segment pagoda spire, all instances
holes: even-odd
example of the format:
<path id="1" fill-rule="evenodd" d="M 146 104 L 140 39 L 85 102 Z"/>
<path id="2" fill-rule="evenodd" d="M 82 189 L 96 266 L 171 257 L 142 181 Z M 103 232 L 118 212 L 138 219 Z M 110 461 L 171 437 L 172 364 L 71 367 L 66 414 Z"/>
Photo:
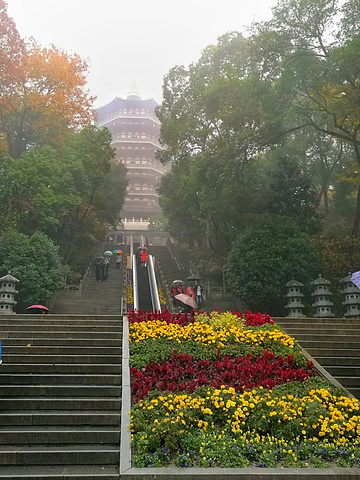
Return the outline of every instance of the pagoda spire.
<path id="1" fill-rule="evenodd" d="M 140 94 L 135 80 L 132 80 L 130 86 L 129 91 L 127 95 L 127 99 L 132 99 L 141 100 L 141 96 Z"/>

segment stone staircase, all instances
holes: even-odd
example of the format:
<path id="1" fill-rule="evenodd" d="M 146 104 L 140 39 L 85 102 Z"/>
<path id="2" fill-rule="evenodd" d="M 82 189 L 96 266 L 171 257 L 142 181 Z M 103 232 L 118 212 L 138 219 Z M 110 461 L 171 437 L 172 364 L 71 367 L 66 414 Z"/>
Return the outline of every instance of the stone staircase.
<path id="1" fill-rule="evenodd" d="M 307 351 L 322 367 L 354 396 L 360 400 L 360 319 L 330 318 L 303 318 L 295 319 L 284 317 L 272 318 L 285 332 L 296 339 L 303 349 Z"/>
<path id="2" fill-rule="evenodd" d="M 92 479 L 107 480 L 119 478 L 119 461 L 121 390 L 122 322 L 121 316 L 22 315 L 0 316 L 0 337 L 2 341 L 2 364 L 0 368 L 0 479 L 72 479 L 85 480 Z"/>
<path id="3" fill-rule="evenodd" d="M 62 290 L 57 293 L 53 301 L 50 309 L 51 313 L 58 314 L 78 314 L 101 315 L 116 315 L 120 314 L 121 306 L 121 298 L 123 293 L 125 253 L 123 259 L 120 269 L 116 269 L 115 263 L 116 261 L 116 255 L 110 257 L 110 262 L 108 276 L 106 280 L 99 283 L 96 279 L 94 266 L 90 269 L 88 276 L 85 280 L 81 295 L 79 290 Z"/>

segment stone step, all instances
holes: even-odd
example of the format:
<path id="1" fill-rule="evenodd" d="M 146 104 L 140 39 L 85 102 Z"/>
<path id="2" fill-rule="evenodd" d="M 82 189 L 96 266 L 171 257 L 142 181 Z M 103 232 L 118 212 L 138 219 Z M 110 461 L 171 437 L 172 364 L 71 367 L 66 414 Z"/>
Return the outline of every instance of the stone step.
<path id="1" fill-rule="evenodd" d="M 28 446 L 8 445 L 0 445 L 0 465 L 26 465 L 30 466 L 39 465 L 107 465 L 111 464 L 114 465 L 118 463 L 119 449 L 119 445 L 103 445 L 99 444 L 95 445 L 75 445 L 48 446 L 46 445 Z"/>
<path id="2" fill-rule="evenodd" d="M 284 328 L 281 326 L 281 330 L 286 333 L 293 336 L 304 335 L 310 335 L 314 336 L 323 335 L 346 337 L 354 334 L 358 336 L 359 330 L 358 326 L 354 327 L 350 327 L 346 329 L 342 328 L 331 328 L 325 327 L 327 328 L 321 327 L 311 328 L 307 327 L 303 328 L 299 327 L 298 328 L 292 327 Z"/>
<path id="3" fill-rule="evenodd" d="M 360 401 L 360 387 L 354 387 L 350 386 L 350 387 L 346 389 L 356 398 Z"/>
<path id="4" fill-rule="evenodd" d="M 26 445 L 30 446 L 37 445 L 47 445 L 88 444 L 109 444 L 118 445 L 120 441 L 120 428 L 106 429 L 99 427 L 95 428 L 83 427 L 73 428 L 56 426 L 39 428 L 38 426 L 26 427 L 0 428 L 0 445 Z"/>
<path id="5" fill-rule="evenodd" d="M 23 316 L 19 315 L 13 316 L 4 316 L 1 321 L 1 324 L 9 327 L 17 325 L 27 326 L 26 325 L 40 326 L 38 327 L 45 326 L 51 327 L 54 325 L 59 325 L 70 326 L 75 324 L 81 326 L 95 326 L 99 325 L 106 326 L 118 326 L 122 324 L 122 317 L 119 315 L 92 315 L 86 316 L 78 315 L 74 316 L 68 315 L 27 315 Z"/>
<path id="6" fill-rule="evenodd" d="M 307 343 L 325 343 L 330 346 L 335 344 L 346 345 L 350 343 L 354 345 L 360 344 L 360 335 L 337 335 L 333 335 L 326 333 L 319 334 L 315 334 L 304 332 L 301 333 L 285 332 L 289 335 L 294 337 L 297 341 L 297 342 L 302 344 Z M 351 348 L 356 348 L 355 346 Z"/>
<path id="7" fill-rule="evenodd" d="M 316 359 L 319 357 L 325 357 L 323 356 L 332 357 L 341 357 L 339 356 L 349 357 L 360 358 L 360 350 L 357 348 L 348 349 L 345 347 L 341 347 L 338 345 L 339 348 L 334 348 L 336 347 L 331 348 L 327 346 L 320 346 L 316 347 L 316 342 L 314 342 L 315 346 L 312 347 L 301 344 L 300 343 L 301 347 L 305 348 L 308 353 Z"/>
<path id="8" fill-rule="evenodd" d="M 68 426 L 72 427 L 79 426 L 103 426 L 108 425 L 114 427 L 119 427 L 120 423 L 120 412 L 117 413 L 112 411 L 100 411 L 98 412 L 82 410 L 83 411 L 72 410 L 54 411 L 50 410 L 48 411 L 44 410 L 40 411 L 36 410 L 29 410 L 25 411 L 19 411 L 1 412 L 1 423 L 2 427 L 17 426 L 17 427 L 26 426 Z"/>
<path id="9" fill-rule="evenodd" d="M 45 466 L 2 466 L 0 472 L 0 479 L 5 480 L 71 480 L 119 480 L 118 464 L 114 465 L 95 465 L 73 466 L 72 465 L 58 466 L 49 465 Z"/>
<path id="10" fill-rule="evenodd" d="M 355 377 L 359 377 L 359 382 L 360 380 L 360 363 L 359 361 L 359 366 L 355 366 L 343 365 L 344 366 L 336 365 L 327 365 L 326 369 L 332 376 L 337 377 L 342 375 L 344 376 Z"/>
<path id="11" fill-rule="evenodd" d="M 120 345 L 115 347 L 109 347 L 106 345 L 98 344 L 98 346 L 66 346 L 35 346 L 30 343 L 26 346 L 8 346 L 5 339 L 2 343 L 2 355 L 6 358 L 7 355 L 15 355 L 19 354 L 24 355 L 46 355 L 44 356 L 71 355 L 76 354 L 77 356 L 82 355 L 94 356 L 103 355 L 116 355 L 122 352 Z"/>
<path id="12" fill-rule="evenodd" d="M 87 347 L 97 347 L 101 346 L 112 347 L 121 347 L 122 343 L 121 338 L 109 338 L 99 339 L 99 337 L 93 338 L 86 338 L 82 339 L 74 338 L 68 338 L 66 337 L 60 338 L 54 335 L 54 338 L 36 338 L 32 337 L 30 340 L 28 337 L 18 338 L 9 338 L 3 339 L 3 346 L 12 347 L 28 346 L 30 344 L 31 347 L 38 346 L 66 346 L 70 347 L 74 346 Z"/>
<path id="13" fill-rule="evenodd" d="M 57 325 L 57 324 L 46 326 L 26 324 L 27 325 L 14 325 L 8 326 L 1 324 L 1 332 L 5 332 L 9 330 L 13 332 L 19 331 L 24 332 L 30 332 L 32 336 L 36 336 L 37 331 L 44 332 L 62 332 L 71 333 L 71 332 L 79 334 L 83 331 L 91 333 L 89 332 L 99 333 L 104 332 L 110 334 L 119 332 L 120 326 L 104 325 L 95 325 L 97 324 L 89 325 Z"/>
<path id="14" fill-rule="evenodd" d="M 275 323 L 283 325 L 291 325 L 295 324 L 306 325 L 308 324 L 313 325 L 328 325 L 351 325 L 355 324 L 360 325 L 360 318 L 353 319 L 347 318 L 316 318 L 312 317 L 296 318 L 292 319 L 287 317 L 272 317 L 272 319 Z"/>
<path id="15" fill-rule="evenodd" d="M 336 378 L 339 382 L 340 383 L 347 388 L 348 387 L 359 387 L 360 389 L 360 377 L 356 377 L 343 375 L 338 375 L 333 378 Z"/>
<path id="16" fill-rule="evenodd" d="M 60 374 L 34 374 L 34 373 L 23 375 L 25 374 L 7 374 L 2 370 L 0 377 L 0 385 L 53 385 L 51 384 L 60 385 L 74 385 L 78 386 L 85 385 L 98 385 L 104 387 L 117 385 L 117 386 L 121 385 L 121 375 L 110 375 L 106 373 L 100 375 L 88 374 L 84 375 L 66 374 L 68 375 Z"/>
<path id="17" fill-rule="evenodd" d="M 340 350 L 344 351 L 344 355 L 349 356 L 347 352 L 351 352 L 351 355 L 356 356 L 360 356 L 360 342 L 351 342 L 349 337 L 349 341 L 326 341 L 322 342 L 316 339 L 314 340 L 299 339 L 299 340 L 295 337 L 298 342 L 304 349 L 308 350 L 319 348 L 317 349 L 326 348 L 331 351 L 336 350 Z"/>
<path id="18" fill-rule="evenodd" d="M 95 331 L 90 332 L 86 331 L 80 332 L 82 333 L 76 332 L 58 331 L 54 332 L 48 331 L 35 331 L 31 332 L 27 331 L 26 332 L 18 331 L 0 331 L 0 336 L 3 340 L 8 338 L 15 339 L 46 339 L 50 338 L 57 339 L 81 339 L 79 340 L 88 339 L 94 339 L 100 341 L 110 339 L 115 339 L 119 341 L 122 337 L 122 330 L 115 330 L 117 331 L 105 332 L 100 333 Z"/>
<path id="19" fill-rule="evenodd" d="M 345 366 L 360 366 L 360 356 L 356 357 L 346 356 L 340 356 L 341 352 L 338 352 L 338 356 L 328 356 L 326 350 L 324 350 L 314 358 L 323 366 L 327 369 L 329 365 L 330 366 L 336 366 L 340 367 Z"/>
<path id="20" fill-rule="evenodd" d="M 77 364 L 84 364 L 88 363 L 91 364 L 95 363 L 100 364 L 116 363 L 117 364 L 121 363 L 121 355 L 99 355 L 95 356 L 81 355 L 34 355 L 29 354 L 25 355 L 3 355 L 2 357 L 3 363 L 44 363 L 48 363 L 53 362 L 57 364 L 68 364 L 72 363 Z"/>
<path id="21" fill-rule="evenodd" d="M 86 364 L 69 364 L 65 363 L 63 364 L 41 363 L 5 363 L 3 362 L 1 366 L 1 375 L 8 374 L 19 374 L 23 373 L 38 374 L 42 373 L 45 374 L 87 374 L 103 374 L 103 373 L 115 375 L 121 375 L 121 365 L 116 363 L 114 364 L 105 364 L 107 363 L 97 364 L 92 363 Z"/>
<path id="22" fill-rule="evenodd" d="M 99 398 L 104 397 L 121 397 L 121 386 L 97 385 L 67 385 L 63 384 L 59 385 L 28 385 L 30 384 L 22 385 L 6 385 L 2 384 L 0 390 L 0 399 L 4 397 L 15 397 L 18 399 L 25 397 L 73 397 L 71 398 L 80 397 L 95 397 Z"/>
<path id="23" fill-rule="evenodd" d="M 67 397 L 63 398 L 37 397 L 26 397 L 22 398 L 4 397 L 1 398 L 0 407 L 0 416 L 4 412 L 19 410 L 29 411 L 30 410 L 52 410 L 56 411 L 71 410 L 95 410 L 100 412 L 103 410 L 113 410 L 120 411 L 121 405 L 121 401 L 120 396 L 108 398 L 103 397 L 97 398 Z"/>

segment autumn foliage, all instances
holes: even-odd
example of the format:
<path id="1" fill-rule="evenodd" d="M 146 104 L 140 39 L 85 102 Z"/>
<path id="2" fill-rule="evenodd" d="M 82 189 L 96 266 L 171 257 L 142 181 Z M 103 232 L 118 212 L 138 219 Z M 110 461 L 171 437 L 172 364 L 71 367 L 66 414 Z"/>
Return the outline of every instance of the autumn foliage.
<path id="1" fill-rule="evenodd" d="M 0 110 L 1 132 L 6 141 L 6 146 L 1 146 L 2 150 L 6 149 L 13 158 L 19 157 L 27 148 L 46 144 L 54 146 L 60 145 L 69 129 L 77 129 L 86 125 L 93 119 L 92 103 L 94 99 L 86 89 L 86 76 L 88 72 L 88 64 L 76 54 L 71 55 L 53 46 L 46 48 L 42 48 L 33 40 L 26 42 L 21 39 L 14 22 L 7 14 L 7 6 L 4 0 L 0 0 Z"/>

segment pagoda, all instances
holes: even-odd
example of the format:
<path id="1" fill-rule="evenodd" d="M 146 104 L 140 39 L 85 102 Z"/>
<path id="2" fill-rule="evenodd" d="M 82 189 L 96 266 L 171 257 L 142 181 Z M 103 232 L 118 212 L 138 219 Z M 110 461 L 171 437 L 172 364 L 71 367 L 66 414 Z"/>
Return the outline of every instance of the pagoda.
<path id="1" fill-rule="evenodd" d="M 152 98 L 143 101 L 134 83 L 126 98 L 116 98 L 108 104 L 97 109 L 97 120 L 96 125 L 100 128 L 108 128 L 112 135 L 112 145 L 116 151 L 115 161 L 122 163 L 126 166 L 128 186 L 123 209 L 121 215 L 125 228 L 131 229 L 130 225 L 136 229 L 146 229 L 150 217 L 161 214 L 158 198 L 157 188 L 162 176 L 169 170 L 155 158 L 156 151 L 162 148 L 159 143 L 160 123 L 155 114 L 156 103 Z"/>

